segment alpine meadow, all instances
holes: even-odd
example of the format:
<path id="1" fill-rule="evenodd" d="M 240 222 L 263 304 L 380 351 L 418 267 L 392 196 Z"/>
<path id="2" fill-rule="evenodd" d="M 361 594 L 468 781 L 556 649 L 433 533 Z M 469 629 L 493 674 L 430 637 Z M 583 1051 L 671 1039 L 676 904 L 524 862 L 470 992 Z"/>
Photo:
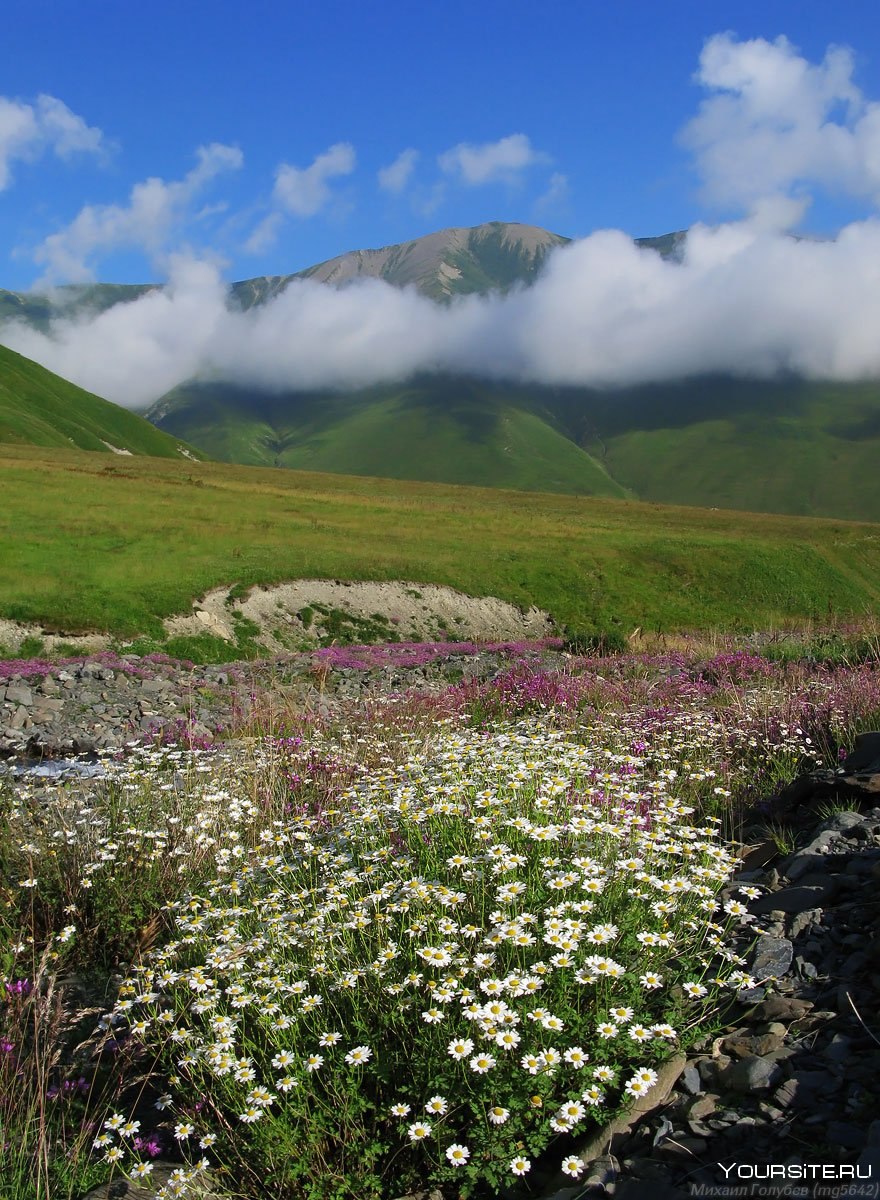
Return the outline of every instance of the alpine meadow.
<path id="1" fill-rule="evenodd" d="M 10 0 L 0 61 L 0 1200 L 683 1200 L 695 1196 L 876 1196 L 880 1175 L 880 913 L 880 39 L 869 0 L 775 11 L 754 1 L 666 6 L 502 3 L 265 5 L 185 4 L 41 6 Z"/>

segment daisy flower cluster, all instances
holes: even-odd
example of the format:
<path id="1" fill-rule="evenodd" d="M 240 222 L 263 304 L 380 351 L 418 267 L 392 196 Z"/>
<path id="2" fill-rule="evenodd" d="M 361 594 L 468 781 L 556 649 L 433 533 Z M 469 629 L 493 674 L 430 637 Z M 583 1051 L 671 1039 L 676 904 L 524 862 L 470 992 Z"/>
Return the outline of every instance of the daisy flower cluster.
<path id="1" fill-rule="evenodd" d="M 248 1129 L 267 1127 L 302 1148 L 319 1135 L 325 1159 L 330 1121 L 341 1146 L 373 1147 L 377 1179 L 394 1161 L 394 1182 L 467 1176 L 508 1181 L 529 1171 L 532 1158 L 654 1087 L 658 1065 L 679 1045 L 721 988 L 743 987 L 742 962 L 731 948 L 740 913 L 723 909 L 715 897 L 736 865 L 735 853 L 719 838 L 717 819 L 702 820 L 673 794 L 673 780 L 647 771 L 643 758 L 597 743 L 594 731 L 579 740 L 534 721 L 493 732 L 447 729 L 426 756 L 414 739 L 410 753 L 341 790 L 333 812 L 270 821 L 230 862 L 218 845 L 216 876 L 199 891 L 169 905 L 175 934 L 132 971 L 106 1024 L 119 1036 L 136 1038 L 163 1063 L 179 1111 L 193 1094 L 209 1097 L 228 1128 L 218 1149 L 247 1145 Z M 567 1155 L 564 1169 L 575 1175 L 576 1155 Z"/>

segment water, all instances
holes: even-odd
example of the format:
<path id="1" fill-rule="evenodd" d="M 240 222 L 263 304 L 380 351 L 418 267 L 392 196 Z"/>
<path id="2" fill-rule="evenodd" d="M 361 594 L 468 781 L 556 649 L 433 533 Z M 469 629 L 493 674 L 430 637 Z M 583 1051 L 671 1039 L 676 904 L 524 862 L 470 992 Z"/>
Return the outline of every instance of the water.
<path id="1" fill-rule="evenodd" d="M 0 777 L 10 777 L 16 779 L 37 779 L 100 778 L 106 774 L 105 764 L 96 758 L 90 759 L 65 758 L 59 759 L 28 759 L 12 759 L 0 763 Z"/>

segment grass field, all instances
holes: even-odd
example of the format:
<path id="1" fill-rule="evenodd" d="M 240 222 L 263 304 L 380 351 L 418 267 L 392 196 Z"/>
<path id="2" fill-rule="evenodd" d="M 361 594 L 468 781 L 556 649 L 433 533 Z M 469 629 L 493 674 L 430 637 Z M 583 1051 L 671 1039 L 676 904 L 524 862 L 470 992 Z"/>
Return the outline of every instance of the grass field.
<path id="1" fill-rule="evenodd" d="M 628 501 L 560 496 L 143 458 L 112 459 L 84 452 L 0 445 L 0 615 L 66 632 L 103 630 L 120 637 L 161 633 L 160 618 L 188 608 L 192 600 L 211 587 L 313 577 L 431 582 L 547 609 L 557 621 L 577 630 L 769 628 L 785 623 L 874 615 L 880 608 L 880 525 L 658 506 Z"/>

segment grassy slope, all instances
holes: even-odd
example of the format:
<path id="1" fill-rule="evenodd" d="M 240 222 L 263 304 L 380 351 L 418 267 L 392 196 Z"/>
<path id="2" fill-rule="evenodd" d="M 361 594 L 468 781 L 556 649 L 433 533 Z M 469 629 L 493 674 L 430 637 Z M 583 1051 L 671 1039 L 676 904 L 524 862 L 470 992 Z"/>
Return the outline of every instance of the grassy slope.
<path id="1" fill-rule="evenodd" d="M 662 417 L 650 419 L 634 410 L 629 427 L 607 438 L 606 466 L 614 477 L 634 489 L 643 498 L 668 503 L 703 504 L 810 515 L 832 514 L 847 519 L 880 519 L 880 391 L 875 384 L 773 383 L 751 382 L 749 397 L 732 398 L 726 412 L 710 402 L 707 419 L 698 411 L 684 424 L 684 402 L 664 409 L 670 422 L 664 426 Z M 686 384 L 678 390 L 683 398 Z"/>
<path id="2" fill-rule="evenodd" d="M 211 457 L 224 461 L 350 474 L 593 495 L 626 496 L 626 490 L 612 480 L 602 466 L 542 416 L 523 408 L 515 391 L 489 389 L 469 381 L 442 381 L 373 389 L 350 397 L 311 393 L 272 396 L 221 385 L 187 385 L 171 395 L 172 408 L 159 424 L 203 448 Z"/>
<path id="3" fill-rule="evenodd" d="M 213 384 L 184 386 L 171 395 L 161 425 L 223 460 L 361 474 L 575 493 L 636 495 L 645 500 L 880 521 L 880 388 L 872 384 L 833 384 L 798 381 L 767 382 L 718 378 L 597 393 L 581 389 L 554 389 L 435 377 L 339 397 L 291 393 L 273 397 Z"/>
<path id="4" fill-rule="evenodd" d="M 572 627 L 656 628 L 768 627 L 788 620 L 880 612 L 880 526 L 667 507 L 615 500 L 515 492 L 139 458 L 111 461 L 83 452 L 0 446 L 5 503 L 0 508 L 0 614 L 71 632 L 94 627 L 126 636 L 158 629 L 158 617 L 187 609 L 192 599 L 213 586 L 313 577 L 410 580 L 451 585 L 476 595 L 495 595 L 520 605 L 538 604 Z"/>
<path id="5" fill-rule="evenodd" d="M 108 442 L 113 446 L 139 454 L 180 458 L 179 440 L 159 430 L 143 418 L 72 384 L 19 354 L 0 345 L 0 442 L 79 448 L 109 453 Z"/>

